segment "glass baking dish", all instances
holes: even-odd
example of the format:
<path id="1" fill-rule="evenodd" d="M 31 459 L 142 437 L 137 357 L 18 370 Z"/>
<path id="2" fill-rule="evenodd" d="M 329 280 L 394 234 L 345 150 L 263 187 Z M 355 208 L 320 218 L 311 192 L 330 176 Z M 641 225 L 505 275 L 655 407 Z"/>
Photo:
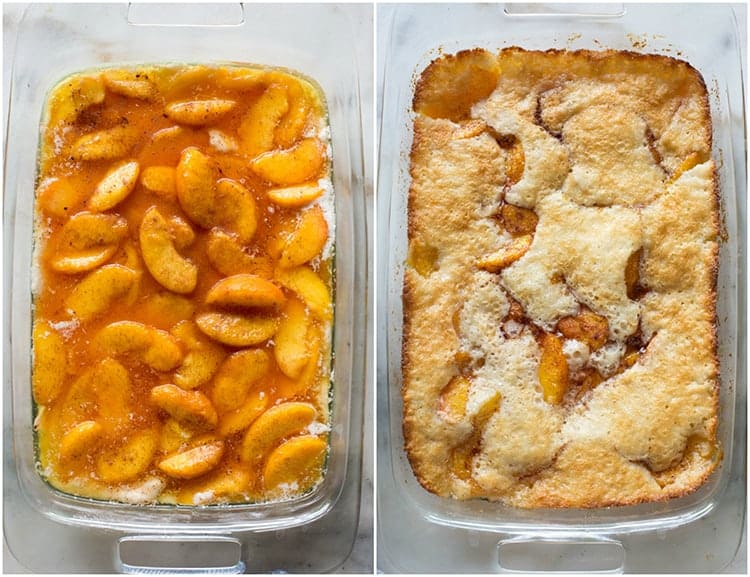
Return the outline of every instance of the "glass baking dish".
<path id="1" fill-rule="evenodd" d="M 324 570 L 345 560 L 353 541 L 359 506 L 365 326 L 366 258 L 364 179 L 362 160 L 363 138 L 359 94 L 358 62 L 349 47 L 358 40 L 349 36 L 352 21 L 362 10 L 339 6 L 295 5 L 293 10 L 271 5 L 131 5 L 31 5 L 20 24 L 12 75 L 6 155 L 5 199 L 12 233 L 12 263 L 6 263 L 6 278 L 12 278 L 10 328 L 5 345 L 11 356 L 14 476 L 26 501 L 37 513 L 61 523 L 107 530 L 181 535 L 256 534 L 281 535 L 285 531 L 336 516 L 345 529 L 334 541 L 339 544 L 315 562 Z M 330 449 L 325 480 L 311 493 L 286 502 L 199 507 L 125 505 L 74 497 L 54 490 L 43 481 L 34 467 L 30 358 L 33 209 L 37 153 L 43 104 L 49 89 L 68 74 L 92 68 L 167 63 L 246 63 L 297 70 L 320 84 L 328 105 L 336 215 L 336 249 L 335 310 Z M 281 562 L 268 552 L 269 569 L 295 570 L 295 554 Z M 5 535 L 20 561 L 34 555 L 20 542 L 15 548 L 13 534 Z M 263 556 L 255 553 L 248 567 L 261 568 Z M 327 538 L 324 529 L 318 538 Z"/>
<path id="2" fill-rule="evenodd" d="M 714 518 L 732 504 L 744 511 L 744 346 L 744 277 L 738 267 L 744 240 L 743 212 L 745 171 L 741 61 L 736 18 L 731 6 L 625 5 L 445 4 L 380 7 L 379 19 L 383 105 L 379 149 L 379 224 L 379 274 L 380 313 L 387 322 L 379 325 L 378 343 L 379 427 L 386 442 L 378 447 L 380 561 L 402 572 L 473 572 L 600 569 L 655 572 L 661 566 L 672 571 L 710 571 L 730 561 L 739 543 L 740 526 L 727 521 L 721 538 L 702 542 L 703 547 L 680 546 L 680 553 L 663 559 L 646 553 L 652 545 L 642 536 L 656 533 L 661 540 L 684 540 L 687 530 L 701 531 L 699 519 Z M 435 57 L 479 46 L 494 51 L 513 44 L 528 49 L 568 48 L 613 49 L 658 53 L 686 60 L 702 73 L 708 87 L 714 131 L 714 156 L 718 166 L 724 239 L 721 244 L 718 289 L 719 354 L 721 375 L 719 439 L 725 456 L 717 471 L 694 493 L 667 502 L 590 510 L 521 510 L 482 500 L 459 501 L 437 497 L 420 488 L 403 449 L 401 387 L 402 282 L 407 250 L 408 161 L 412 138 L 411 104 L 415 79 Z M 548 566 L 542 560 L 554 549 L 561 560 L 568 555 L 572 563 Z M 600 567 L 575 560 L 600 559 Z M 399 528 L 407 526 L 411 537 L 408 541 Z"/>

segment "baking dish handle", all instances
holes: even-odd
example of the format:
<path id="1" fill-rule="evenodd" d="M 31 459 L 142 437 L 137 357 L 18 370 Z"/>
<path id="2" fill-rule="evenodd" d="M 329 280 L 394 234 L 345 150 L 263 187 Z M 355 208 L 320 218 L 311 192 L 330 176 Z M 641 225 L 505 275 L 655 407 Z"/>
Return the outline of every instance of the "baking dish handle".
<path id="1" fill-rule="evenodd" d="M 616 18 L 623 17 L 626 13 L 626 6 L 622 3 L 523 3 L 509 2 L 505 4 L 504 11 L 508 16 L 531 16 L 562 17 L 587 17 Z"/>
<path id="2" fill-rule="evenodd" d="M 625 549 L 622 543 L 612 539 L 585 534 L 578 536 L 550 536 L 524 535 L 500 541 L 497 547 L 499 573 L 623 573 L 625 566 Z"/>
<path id="3" fill-rule="evenodd" d="M 241 542 L 234 538 L 225 536 L 205 535 L 129 535 L 118 539 L 115 554 L 115 568 L 119 573 L 134 574 L 238 574 L 245 572 L 245 564 L 242 559 Z"/>

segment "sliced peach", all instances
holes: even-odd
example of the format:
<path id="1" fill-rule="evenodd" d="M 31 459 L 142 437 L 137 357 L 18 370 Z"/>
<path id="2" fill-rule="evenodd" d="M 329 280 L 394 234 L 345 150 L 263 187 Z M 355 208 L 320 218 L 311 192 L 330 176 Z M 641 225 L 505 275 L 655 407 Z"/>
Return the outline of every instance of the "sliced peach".
<path id="1" fill-rule="evenodd" d="M 198 267 L 188 259 L 180 255 L 177 251 L 173 237 L 168 223 L 155 207 L 151 207 L 146 212 L 140 226 L 139 237 L 142 257 L 150 273 L 159 284 L 171 291 L 182 294 L 193 292 L 197 282 Z"/>
<path id="2" fill-rule="evenodd" d="M 215 79 L 217 86 L 234 90 L 245 91 L 257 89 L 264 86 L 267 81 L 267 71 L 261 69 L 239 68 L 223 68 L 217 71 Z"/>
<path id="3" fill-rule="evenodd" d="M 668 180 L 669 183 L 672 183 L 679 179 L 684 173 L 707 160 L 705 153 L 695 152 L 691 152 L 680 164 Z"/>
<path id="4" fill-rule="evenodd" d="M 37 200 L 39 206 L 46 214 L 60 218 L 64 218 L 76 213 L 81 207 L 86 197 L 86 192 L 78 187 L 74 187 L 67 178 L 47 178 L 41 182 L 37 190 Z"/>
<path id="5" fill-rule="evenodd" d="M 172 326 L 181 321 L 192 318 L 195 311 L 195 306 L 189 299 L 170 292 L 165 291 L 158 293 L 152 294 L 143 301 L 142 309 L 146 318 L 157 318 L 164 323 L 159 326 L 167 328 Z"/>
<path id="6" fill-rule="evenodd" d="M 307 125 L 311 112 L 320 106 L 315 89 L 307 82 L 300 79 L 287 77 L 286 81 L 287 87 L 287 94 L 289 105 L 287 114 L 280 121 L 275 132 L 275 142 L 282 147 L 290 147 L 301 137 Z"/>
<path id="7" fill-rule="evenodd" d="M 59 455 L 61 461 L 79 459 L 87 455 L 103 436 L 104 429 L 98 422 L 89 420 L 80 423 L 65 434 L 60 442 Z"/>
<path id="8" fill-rule="evenodd" d="M 216 221 L 215 210 L 216 182 L 221 177 L 215 162 L 195 147 L 189 147 L 182 152 L 175 174 L 175 180 L 177 195 L 180 205 L 191 220 L 202 227 L 207 229 L 213 227 Z"/>
<path id="9" fill-rule="evenodd" d="M 193 437 L 196 432 L 185 426 L 173 418 L 168 418 L 161 429 L 159 440 L 159 452 L 167 454 L 174 453 L 182 449 Z"/>
<path id="10" fill-rule="evenodd" d="M 65 301 L 66 310 L 82 321 L 86 321 L 100 314 L 111 306 L 117 299 L 126 295 L 136 280 L 137 275 L 136 271 L 118 264 L 104 266 L 90 273 L 76 285 Z"/>
<path id="11" fill-rule="evenodd" d="M 150 398 L 153 403 L 179 422 L 195 429 L 204 430 L 214 428 L 218 422 L 218 416 L 210 400 L 201 391 L 187 391 L 173 384 L 166 384 L 153 387 L 150 393 Z"/>
<path id="12" fill-rule="evenodd" d="M 607 318 L 592 311 L 588 310 L 582 310 L 576 317 L 565 317 L 559 320 L 557 324 L 557 328 L 567 339 L 575 339 L 586 343 L 593 352 L 605 345 L 609 337 L 609 326 Z"/>
<path id="13" fill-rule="evenodd" d="M 280 254 L 279 264 L 284 267 L 295 267 L 308 262 L 320 254 L 328 240 L 328 225 L 322 210 L 320 206 L 316 206 L 301 213 L 296 227 L 287 240 L 286 245 Z"/>
<path id="14" fill-rule="evenodd" d="M 249 316 L 224 313 L 204 313 L 195 318 L 195 322 L 205 334 L 217 341 L 230 346 L 241 347 L 257 345 L 273 337 L 278 328 L 278 319 L 271 317 Z"/>
<path id="15" fill-rule="evenodd" d="M 285 300 L 283 292 L 273 283 L 258 276 L 249 274 L 240 274 L 225 278 L 215 283 L 206 296 L 206 303 L 222 306 L 257 307 L 281 306 Z"/>
<path id="16" fill-rule="evenodd" d="M 563 352 L 561 339 L 553 334 L 545 333 L 542 338 L 541 347 L 541 355 L 538 373 L 539 379 L 542 389 L 544 400 L 551 404 L 560 404 L 568 388 L 568 371 L 567 360 Z"/>
<path id="17" fill-rule="evenodd" d="M 155 85 L 149 80 L 147 71 L 136 71 L 117 69 L 105 70 L 102 75 L 106 88 L 114 93 L 130 98 L 145 100 L 150 100 L 156 97 L 158 93 Z"/>
<path id="18" fill-rule="evenodd" d="M 244 494 L 247 490 L 251 480 L 251 474 L 248 468 L 237 463 L 224 466 L 217 470 L 200 483 L 198 487 L 191 487 L 186 489 L 181 495 L 181 502 L 190 505 L 200 504 L 200 500 L 197 499 L 198 495 L 205 496 L 210 496 L 210 500 L 225 498 Z"/>
<path id="19" fill-rule="evenodd" d="M 175 174 L 175 169 L 168 166 L 152 166 L 144 169 L 141 173 L 141 183 L 147 190 L 156 194 L 161 197 L 170 199 L 175 197 L 176 193 Z"/>
<path id="20" fill-rule="evenodd" d="M 65 380 L 67 365 L 67 355 L 65 342 L 62 336 L 46 322 L 38 321 L 34 323 L 33 338 L 33 360 L 32 383 L 33 396 L 36 403 L 43 405 L 47 405 L 53 402 L 60 394 Z"/>
<path id="21" fill-rule="evenodd" d="M 412 240 L 409 245 L 409 250 L 407 260 L 407 264 L 416 270 L 420 276 L 427 277 L 438 268 L 437 262 L 439 257 L 439 252 L 436 247 Z"/>
<path id="22" fill-rule="evenodd" d="M 197 477 L 206 473 L 213 469 L 220 462 L 224 452 L 224 443 L 220 440 L 216 440 L 187 450 L 166 458 L 159 462 L 158 468 L 169 476 L 180 479 L 191 479 Z"/>
<path id="23" fill-rule="evenodd" d="M 282 485 L 290 486 L 294 485 L 297 491 L 304 491 L 309 488 L 320 478 L 326 455 L 327 443 L 316 436 L 306 435 L 292 438 L 283 443 L 271 452 L 265 465 L 263 473 L 264 486 L 268 490 L 273 490 Z"/>
<path id="24" fill-rule="evenodd" d="M 439 411 L 445 415 L 451 420 L 456 421 L 463 419 L 466 415 L 466 406 L 468 401 L 471 384 L 470 380 L 463 376 L 457 375 L 451 379 L 441 392 L 439 400 Z"/>
<path id="25" fill-rule="evenodd" d="M 224 358 L 225 354 L 222 348 L 208 339 L 201 333 L 193 322 L 185 320 L 180 322 L 170 331 L 188 350 L 179 368 L 175 371 L 174 380 L 177 385 L 184 389 L 192 389 L 207 383 L 218 369 Z"/>
<path id="26" fill-rule="evenodd" d="M 291 148 L 266 152 L 251 161 L 250 168 L 260 177 L 277 185 L 294 185 L 310 181 L 318 176 L 325 162 L 326 157 L 325 148 L 322 142 L 316 138 L 306 138 Z"/>
<path id="27" fill-rule="evenodd" d="M 262 460 L 270 449 L 288 436 L 298 433 L 310 425 L 316 417 L 316 409 L 308 403 L 294 402 L 287 402 L 272 407 L 257 419 L 253 423 L 245 434 L 240 451 L 241 459 L 246 462 Z"/>
<path id="28" fill-rule="evenodd" d="M 495 253 L 478 261 L 477 266 L 489 272 L 496 273 L 509 266 L 522 257 L 527 252 L 531 245 L 533 239 L 533 235 L 524 235 L 515 238 L 507 245 Z"/>
<path id="29" fill-rule="evenodd" d="M 237 409 L 227 413 L 221 416 L 218 430 L 220 435 L 225 436 L 231 436 L 246 429 L 265 411 L 268 406 L 270 399 L 269 395 L 262 391 L 251 391 L 244 403 Z"/>
<path id="30" fill-rule="evenodd" d="M 631 254 L 627 261 L 625 271 L 625 275 L 626 293 L 629 298 L 634 300 L 637 296 L 637 291 L 640 281 L 640 262 L 642 255 L 642 249 L 640 249 Z"/>
<path id="31" fill-rule="evenodd" d="M 69 123 L 74 122 L 81 112 L 93 105 L 102 103 L 105 98 L 105 90 L 101 78 L 97 76 L 77 76 L 66 80 L 55 88 L 49 99 L 49 110 L 51 114 L 50 125 L 54 126 L 60 122 Z"/>
<path id="32" fill-rule="evenodd" d="M 128 354 L 133 354 L 147 365 L 159 371 L 169 371 L 179 365 L 182 359 L 182 352 L 176 340 L 167 332 L 133 321 L 117 321 L 106 326 L 98 332 L 94 340 L 94 347 L 112 356 Z"/>
<path id="33" fill-rule="evenodd" d="M 116 159 L 124 157 L 132 148 L 136 142 L 138 134 L 133 128 L 126 126 L 119 126 L 112 128 L 98 131 L 81 136 L 73 143 L 70 154 L 75 160 L 95 160 Z"/>
<path id="34" fill-rule="evenodd" d="M 144 431 L 133 433 L 122 446 L 114 450 L 102 452 L 97 459 L 97 474 L 102 481 L 110 483 L 118 483 L 132 480 L 146 471 L 150 466 L 158 444 L 158 433 L 154 430 L 149 429 Z"/>
<path id="35" fill-rule="evenodd" d="M 271 201 L 280 206 L 287 208 L 296 208 L 305 206 L 322 196 L 324 189 L 316 184 L 304 184 L 296 186 L 269 189 L 266 194 Z"/>
<path id="36" fill-rule="evenodd" d="M 91 378 L 91 386 L 97 397 L 98 412 L 101 422 L 111 428 L 115 428 L 128 422 L 132 411 L 132 384 L 130 375 L 123 365 L 111 358 L 101 360 L 94 368 Z"/>
<path id="37" fill-rule="evenodd" d="M 168 104 L 165 108 L 165 113 L 168 117 L 176 122 L 193 126 L 202 126 L 213 123 L 220 119 L 236 106 L 236 102 L 232 100 L 222 99 L 214 98 L 216 99 L 183 101 Z"/>
<path id="38" fill-rule="evenodd" d="M 263 349 L 250 349 L 237 352 L 229 356 L 220 367 L 215 377 L 211 397 L 214 404 L 219 413 L 225 413 L 239 408 L 246 399 L 249 392 L 254 385 L 270 371 L 271 361 L 269 354 Z"/>
<path id="39" fill-rule="evenodd" d="M 538 218 L 534 211 L 525 208 L 519 207 L 509 204 L 503 204 L 501 211 L 502 220 L 505 228 L 511 235 L 516 236 L 530 235 L 534 233 L 538 222 Z"/>
<path id="40" fill-rule="evenodd" d="M 236 181 L 229 179 L 222 179 L 217 182 L 215 194 L 215 209 L 214 224 L 227 227 L 236 234 L 241 243 L 246 244 L 253 238 L 257 225 L 257 221 L 255 201 L 249 191 Z"/>
<path id="41" fill-rule="evenodd" d="M 103 212 L 111 209 L 124 200 L 132 191 L 137 183 L 140 167 L 137 161 L 130 161 L 116 164 L 105 176 L 98 184 L 93 194 L 89 199 L 87 203 L 88 208 L 95 212 Z"/>
<path id="42" fill-rule="evenodd" d="M 126 236 L 128 228 L 126 220 L 115 215 L 107 214 L 95 214 L 87 212 L 80 212 L 69 219 L 59 232 L 55 241 L 57 249 L 50 263 L 53 269 L 60 273 L 75 274 L 89 270 L 102 264 L 111 258 L 114 254 L 120 241 Z"/>
<path id="43" fill-rule="evenodd" d="M 252 104 L 243 118 L 238 130 L 241 141 L 242 150 L 245 155 L 253 157 L 272 149 L 274 145 L 274 131 L 281 118 L 285 115 L 288 109 L 287 90 L 283 85 L 273 84 L 268 86 L 262 95 Z"/>
<path id="44" fill-rule="evenodd" d="M 157 71 L 157 73 L 152 75 L 152 79 L 157 85 L 160 92 L 164 94 L 169 100 L 175 95 L 183 93 L 190 88 L 199 85 L 204 85 L 213 81 L 217 74 L 217 69 L 215 68 L 203 65 L 194 65 L 196 66 L 181 67 L 177 69 L 162 69 Z"/>
<path id="45" fill-rule="evenodd" d="M 273 266 L 271 260 L 266 256 L 251 256 L 244 251 L 241 244 L 235 236 L 219 229 L 214 229 L 209 233 L 206 251 L 209 262 L 222 274 L 228 276 L 245 273 L 253 274 L 269 280 L 273 276 Z"/>
<path id="46" fill-rule="evenodd" d="M 310 324 L 306 308 L 298 299 L 290 298 L 287 302 L 275 339 L 274 356 L 279 367 L 284 374 L 293 379 L 298 378 L 303 369 L 308 363 L 310 359 L 310 352 L 306 338 Z"/>
<path id="47" fill-rule="evenodd" d="M 288 269 L 280 268 L 275 270 L 275 279 L 284 287 L 295 292 L 303 301 L 313 314 L 325 321 L 332 319 L 332 307 L 329 289 L 317 273 L 305 266 Z"/>
<path id="48" fill-rule="evenodd" d="M 289 399 L 303 395 L 315 385 L 321 368 L 320 355 L 321 345 L 322 347 L 321 338 L 317 331 L 311 325 L 306 336 L 307 355 L 309 359 L 298 378 L 294 379 L 290 379 L 284 375 L 276 381 L 278 397 L 282 399 Z"/>

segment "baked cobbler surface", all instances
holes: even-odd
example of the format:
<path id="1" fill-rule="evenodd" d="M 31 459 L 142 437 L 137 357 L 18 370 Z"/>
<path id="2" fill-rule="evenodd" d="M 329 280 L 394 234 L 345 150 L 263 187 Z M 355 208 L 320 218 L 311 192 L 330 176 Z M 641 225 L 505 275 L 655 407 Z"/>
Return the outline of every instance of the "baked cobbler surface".
<path id="1" fill-rule="evenodd" d="M 706 89 L 700 74 L 685 62 L 666 57 L 611 51 L 528 51 L 511 47 L 495 54 L 479 49 L 438 58 L 420 75 L 415 94 L 409 194 L 409 254 L 404 281 L 403 387 L 405 445 L 417 479 L 432 493 L 461 499 L 482 497 L 519 507 L 598 507 L 661 500 L 682 495 L 702 485 L 721 459 L 716 437 L 718 402 L 715 295 L 718 260 L 718 191 L 711 151 L 711 119 Z"/>

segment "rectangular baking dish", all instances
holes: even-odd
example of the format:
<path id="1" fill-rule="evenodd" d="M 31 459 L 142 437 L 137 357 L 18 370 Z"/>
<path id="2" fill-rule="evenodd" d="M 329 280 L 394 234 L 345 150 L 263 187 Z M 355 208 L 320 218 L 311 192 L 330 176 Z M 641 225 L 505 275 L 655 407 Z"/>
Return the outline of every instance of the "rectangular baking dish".
<path id="1" fill-rule="evenodd" d="M 380 552 L 401 571 L 474 572 L 517 570 L 518 542 L 539 546 L 524 567 L 529 570 L 557 569 L 538 565 L 546 545 L 564 543 L 569 551 L 587 544 L 604 545 L 608 554 L 586 552 L 607 560 L 609 570 L 657 570 L 654 565 L 640 565 L 638 543 L 648 548 L 641 535 L 657 532 L 661 537 L 680 534 L 730 501 L 745 508 L 737 499 L 737 471 L 744 471 L 743 416 L 741 412 L 745 383 L 741 368 L 744 361 L 744 277 L 738 275 L 738 260 L 744 240 L 743 221 L 737 204 L 744 202 L 744 160 L 742 83 L 736 18 L 730 6 L 620 5 L 443 4 L 438 6 L 408 5 L 381 8 L 379 15 L 383 61 L 383 85 L 379 175 L 379 223 L 388 223 L 379 230 L 380 313 L 388 322 L 379 326 L 379 350 L 385 349 L 379 360 L 379 424 L 388 440 L 379 450 Z M 442 54 L 480 46 L 495 51 L 513 44 L 528 49 L 568 48 L 613 49 L 657 53 L 687 60 L 703 74 L 709 92 L 714 133 L 713 155 L 718 165 L 724 238 L 721 244 L 718 289 L 719 352 L 721 372 L 719 437 L 724 454 L 722 463 L 705 485 L 688 496 L 666 502 L 590 510 L 520 510 L 481 500 L 461 501 L 440 498 L 420 488 L 403 449 L 401 387 L 402 282 L 407 250 L 408 163 L 412 137 L 411 105 L 415 80 L 430 61 Z M 670 571 L 710 569 L 720 563 L 718 554 L 697 560 L 699 549 L 686 547 L 684 553 L 664 560 Z M 412 541 L 407 558 L 394 520 L 394 511 L 414 519 L 420 530 L 409 532 L 421 543 L 431 539 L 430 555 L 419 555 L 420 548 Z M 738 546 L 739 534 L 723 535 L 734 547 L 718 541 L 704 545 L 721 549 L 724 558 Z M 568 570 L 584 570 L 584 566 L 573 564 Z"/>
<path id="2" fill-rule="evenodd" d="M 15 476 L 26 501 L 37 513 L 61 523 L 111 530 L 203 535 L 286 530 L 315 522 L 337 511 L 356 525 L 359 499 L 351 500 L 350 491 L 360 492 L 362 376 L 365 339 L 365 275 L 366 251 L 362 153 L 363 140 L 359 94 L 358 66 L 353 52 L 345 48 L 357 40 L 348 37 L 349 23 L 356 12 L 341 6 L 302 5 L 285 8 L 268 5 L 128 5 L 31 5 L 21 21 L 12 75 L 5 184 L 6 214 L 11 215 L 13 258 L 5 277 L 12 277 L 10 339 Z M 49 89 L 68 74 L 92 68 L 145 63 L 247 63 L 297 70 L 320 84 L 328 105 L 336 211 L 335 314 L 330 449 L 325 480 L 311 493 L 287 502 L 200 507 L 138 506 L 93 501 L 60 493 L 46 484 L 35 470 L 30 387 L 30 354 L 33 211 L 37 153 L 43 104 Z M 334 556 L 348 553 L 349 546 L 343 544 Z M 336 506 L 344 493 L 345 512 Z"/>

